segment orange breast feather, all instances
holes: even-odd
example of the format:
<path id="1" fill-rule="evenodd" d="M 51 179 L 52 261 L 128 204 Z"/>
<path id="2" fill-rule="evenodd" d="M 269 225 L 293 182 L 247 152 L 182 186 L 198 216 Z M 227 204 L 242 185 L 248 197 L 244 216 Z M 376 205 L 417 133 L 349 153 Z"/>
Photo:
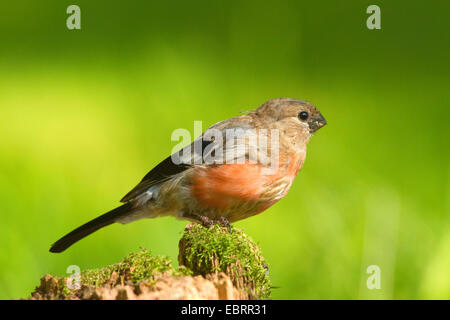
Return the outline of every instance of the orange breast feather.
<path id="1" fill-rule="evenodd" d="M 281 191 L 281 197 L 285 196 L 293 180 L 303 165 L 304 158 L 304 154 L 292 154 L 288 156 L 281 155 L 280 161 L 280 166 L 271 174 L 260 165 L 247 163 L 243 164 L 226 164 L 219 166 L 206 168 L 198 167 L 192 179 L 191 190 L 192 195 L 200 205 L 206 208 L 217 209 L 225 209 L 230 208 L 248 201 L 255 201 L 268 202 L 259 204 L 263 210 L 279 200 L 280 196 L 278 192 Z M 278 190 L 277 187 L 283 187 L 283 190 Z M 269 190 L 274 186 L 273 190 Z"/>
<path id="2" fill-rule="evenodd" d="M 240 202 L 255 200 L 259 197 L 266 187 L 271 181 L 271 177 L 267 175 L 261 174 L 261 167 L 256 164 L 226 164 L 217 167 L 205 168 L 199 168 L 193 178 L 191 191 L 194 198 L 203 206 L 211 208 L 224 209 Z"/>

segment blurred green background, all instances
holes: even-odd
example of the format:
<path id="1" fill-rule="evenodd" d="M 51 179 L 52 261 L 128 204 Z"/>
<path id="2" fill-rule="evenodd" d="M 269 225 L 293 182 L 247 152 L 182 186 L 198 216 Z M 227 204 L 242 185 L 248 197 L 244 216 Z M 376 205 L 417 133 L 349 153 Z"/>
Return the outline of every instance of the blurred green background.
<path id="1" fill-rule="evenodd" d="M 449 165 L 450 3 L 446 1 L 428 3 L 405 1 L 205 1 L 18 1 L 0 3 L 0 243 L 0 299 L 27 297 L 45 273 L 64 275 L 69 265 L 78 264 L 82 270 L 114 263 L 141 246 L 176 260 L 178 240 L 186 223 L 172 218 L 144 220 L 128 225 L 113 225 L 90 236 L 62 254 L 49 254 L 49 245 L 75 227 L 118 205 L 118 201 L 155 165 L 169 155 L 176 142 L 170 140 L 173 129 L 186 128 L 193 132 L 193 120 L 203 120 L 203 128 L 277 97 L 290 97 L 312 101 L 327 118 L 329 124 L 315 135 L 309 145 L 307 161 L 287 197 L 262 214 L 235 224 L 258 242 L 269 263 L 274 299 L 450 299 L 450 174 Z M 66 29 L 66 9 L 71 3 L 81 6 L 81 30 Z M 381 7 L 381 30 L 366 29 L 366 8 L 373 3 Z M 381 290 L 368 290 L 366 268 L 372 264 L 381 267 Z"/>

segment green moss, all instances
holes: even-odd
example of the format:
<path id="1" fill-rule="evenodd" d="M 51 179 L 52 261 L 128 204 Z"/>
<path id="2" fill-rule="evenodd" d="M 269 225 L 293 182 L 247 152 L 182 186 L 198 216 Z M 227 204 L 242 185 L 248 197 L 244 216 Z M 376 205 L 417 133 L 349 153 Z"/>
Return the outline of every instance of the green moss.
<path id="1" fill-rule="evenodd" d="M 186 229 L 180 242 L 180 251 L 179 262 L 197 274 L 205 275 L 210 273 L 219 272 L 224 272 L 230 275 L 235 284 L 245 283 L 250 296 L 256 299 L 267 299 L 270 295 L 270 281 L 267 272 L 267 266 L 258 246 L 245 234 L 240 229 L 234 228 L 231 235 L 227 228 L 219 225 L 214 225 L 209 229 L 197 224 L 195 224 Z"/>
<path id="2" fill-rule="evenodd" d="M 177 277 L 183 275 L 191 275 L 190 271 L 184 267 L 176 269 L 172 266 L 172 262 L 167 257 L 161 256 L 153 256 L 150 252 L 145 249 L 141 248 L 141 251 L 135 253 L 131 253 L 127 256 L 121 262 L 98 269 L 87 270 L 81 273 L 81 281 L 83 285 L 100 286 L 112 281 L 115 282 L 111 284 L 122 282 L 125 283 L 129 281 L 136 283 L 143 281 L 155 281 L 156 277 L 166 274 Z M 113 272 L 116 275 L 113 277 Z"/>
<path id="3" fill-rule="evenodd" d="M 66 282 L 66 278 L 54 277 L 53 280 L 55 284 L 54 291 L 55 296 L 59 298 L 59 299 L 63 299 L 71 293 L 70 289 L 67 287 Z"/>
<path id="4" fill-rule="evenodd" d="M 101 268 L 86 270 L 81 273 L 81 288 L 73 291 L 67 287 L 68 278 L 63 278 L 46 275 L 41 278 L 41 284 L 32 294 L 33 299 L 83 299 L 87 297 L 96 297 L 92 293 L 93 287 L 114 287 L 118 285 L 132 285 L 144 281 L 153 284 L 161 277 L 174 277 L 196 275 L 202 275 L 208 278 L 212 274 L 219 272 L 225 272 L 233 283 L 234 287 L 242 293 L 242 299 L 268 299 L 270 295 L 270 283 L 266 268 L 265 260 L 261 255 L 259 247 L 246 235 L 240 230 L 235 228 L 231 235 L 227 228 L 215 225 L 208 229 L 198 224 L 194 224 L 187 227 L 179 243 L 179 268 L 173 267 L 172 263 L 166 256 L 153 256 L 147 249 L 142 249 L 138 252 L 129 254 L 121 262 Z"/>
<path id="5" fill-rule="evenodd" d="M 65 281 L 62 281 L 62 286 L 61 293 L 62 297 L 66 297 L 67 296 L 71 293 L 70 289 L 66 286 Z"/>

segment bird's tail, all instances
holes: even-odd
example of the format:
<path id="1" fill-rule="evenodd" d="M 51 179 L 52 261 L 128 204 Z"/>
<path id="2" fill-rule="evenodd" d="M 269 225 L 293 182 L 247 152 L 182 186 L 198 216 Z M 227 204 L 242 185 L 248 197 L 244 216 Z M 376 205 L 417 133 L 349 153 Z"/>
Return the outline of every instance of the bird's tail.
<path id="1" fill-rule="evenodd" d="M 92 220 L 72 231 L 54 243 L 50 248 L 50 252 L 57 253 L 62 252 L 76 242 L 87 236 L 92 233 L 104 227 L 116 222 L 120 222 L 120 219 L 131 213 L 133 210 L 133 204 L 129 202 L 108 212 Z"/>

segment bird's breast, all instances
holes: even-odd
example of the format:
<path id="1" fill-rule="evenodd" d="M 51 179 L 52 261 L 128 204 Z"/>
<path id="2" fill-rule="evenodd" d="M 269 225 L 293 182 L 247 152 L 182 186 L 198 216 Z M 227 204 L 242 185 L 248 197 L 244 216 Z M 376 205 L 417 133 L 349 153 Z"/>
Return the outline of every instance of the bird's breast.
<path id="1" fill-rule="evenodd" d="M 246 164 L 226 164 L 215 167 L 199 167 L 193 176 L 191 182 L 191 193 L 193 197 L 201 206 L 209 208 L 222 209 L 232 207 L 241 202 L 252 201 L 258 198 L 264 190 L 264 185 L 268 184 L 268 176 L 261 174 L 262 168 L 257 164 L 244 163 Z"/>
<path id="2" fill-rule="evenodd" d="M 266 208 L 274 203 L 286 195 L 303 163 L 304 159 L 302 153 L 294 154 L 281 155 L 279 163 L 275 168 L 269 168 L 256 163 L 233 164 L 228 164 L 212 167 L 198 167 L 193 175 L 191 179 L 190 188 L 191 195 L 200 206 L 218 210 L 237 209 L 239 206 L 252 204 L 255 208 L 254 210 L 260 211 L 260 208 Z"/>

